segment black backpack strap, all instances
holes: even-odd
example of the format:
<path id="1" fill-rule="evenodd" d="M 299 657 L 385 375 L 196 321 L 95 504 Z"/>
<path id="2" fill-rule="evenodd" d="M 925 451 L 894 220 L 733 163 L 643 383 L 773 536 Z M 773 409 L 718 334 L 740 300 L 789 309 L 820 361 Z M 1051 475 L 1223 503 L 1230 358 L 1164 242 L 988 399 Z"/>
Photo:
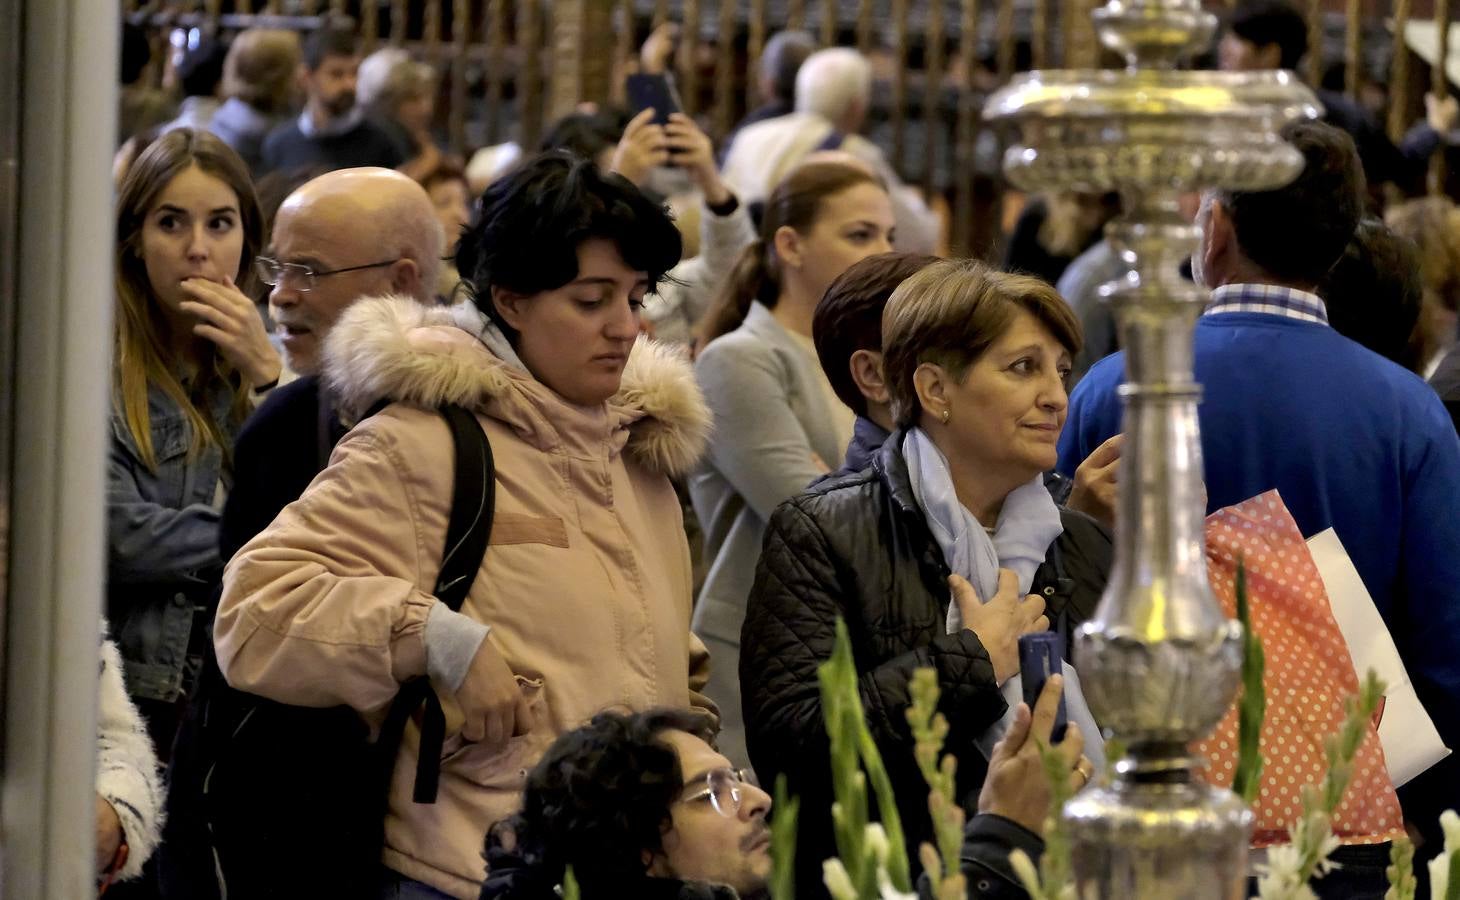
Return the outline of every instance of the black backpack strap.
<path id="1" fill-rule="evenodd" d="M 495 470 L 491 446 L 475 415 L 459 406 L 447 405 L 440 410 L 452 433 L 455 455 L 454 487 L 441 568 L 435 588 L 436 597 L 454 611 L 460 611 L 483 560 L 491 532 L 495 502 Z M 445 734 L 445 718 L 440 702 L 427 677 L 419 677 L 404 684 L 388 712 L 378 743 L 385 786 L 380 795 L 388 801 L 388 789 L 406 722 L 420 709 L 422 713 L 421 734 L 413 797 L 416 803 L 434 803 L 439 782 L 440 762 Z"/>
<path id="2" fill-rule="evenodd" d="M 460 611 L 483 560 L 492 528 L 495 499 L 494 460 L 490 443 L 474 414 L 457 405 L 448 405 L 440 409 L 451 430 L 455 449 L 455 471 L 453 501 L 447 531 L 443 562 L 435 590 L 436 597 L 454 611 Z"/>

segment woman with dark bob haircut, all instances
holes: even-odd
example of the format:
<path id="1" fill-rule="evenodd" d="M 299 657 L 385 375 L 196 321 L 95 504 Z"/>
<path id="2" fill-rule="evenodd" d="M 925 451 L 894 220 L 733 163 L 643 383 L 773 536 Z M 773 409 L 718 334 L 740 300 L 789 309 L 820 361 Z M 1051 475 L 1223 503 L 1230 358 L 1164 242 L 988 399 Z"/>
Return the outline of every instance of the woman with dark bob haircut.
<path id="1" fill-rule="evenodd" d="M 1041 476 L 1053 466 L 1067 405 L 1066 379 L 1082 341 L 1078 321 L 1058 294 L 1040 279 L 999 273 L 973 261 L 939 261 L 906 279 L 889 298 L 882 321 L 884 373 L 898 427 L 864 471 L 821 484 L 780 506 L 770 519 L 744 626 L 740 666 L 749 751 L 759 776 L 768 782 L 783 772 L 800 803 L 797 896 L 822 896 L 819 861 L 832 854 L 831 789 L 817 669 L 831 654 L 837 617 L 847 621 L 868 722 L 893 780 L 911 852 L 932 836 L 923 784 L 904 712 L 910 703 L 909 682 L 916 668 L 934 668 L 949 729 L 946 744 L 958 759 L 958 797 L 967 798 L 969 816 L 986 771 L 988 753 L 1020 697 L 1018 637 L 1054 627 L 1065 635 L 1091 615 L 1105 586 L 1112 554 L 1111 538 L 1091 518 L 1055 506 Z M 1077 788 L 1084 786 L 1100 756 L 1098 735 L 1067 665 L 1065 695 L 1072 727 L 1061 745 Z"/>
<path id="2" fill-rule="evenodd" d="M 384 397 L 391 405 L 355 425 L 309 490 L 235 557 L 229 568 L 215 633 L 220 665 L 232 686 L 287 703 L 312 706 L 351 705 L 374 727 L 403 681 L 429 674 L 445 708 L 447 727 L 436 804 L 411 802 L 418 729 L 408 724 L 385 825 L 386 896 L 475 898 L 485 875 L 481 836 L 520 805 L 525 776 L 555 739 L 609 706 L 714 709 L 698 692 L 706 680 L 707 654 L 690 632 L 691 570 L 679 503 L 668 478 L 687 471 L 703 450 L 710 420 L 688 362 L 638 334 L 643 297 L 679 258 L 680 242 L 668 215 L 625 180 L 563 155 L 549 153 L 492 186 L 481 199 L 479 223 L 464 235 L 456 260 L 473 302 L 430 308 L 400 297 L 364 298 L 346 311 L 326 343 L 324 371 L 347 417 L 358 418 Z M 494 451 L 496 480 L 495 511 L 483 567 L 459 613 L 433 597 L 453 491 L 453 442 L 436 408 L 449 402 L 474 412 Z"/>

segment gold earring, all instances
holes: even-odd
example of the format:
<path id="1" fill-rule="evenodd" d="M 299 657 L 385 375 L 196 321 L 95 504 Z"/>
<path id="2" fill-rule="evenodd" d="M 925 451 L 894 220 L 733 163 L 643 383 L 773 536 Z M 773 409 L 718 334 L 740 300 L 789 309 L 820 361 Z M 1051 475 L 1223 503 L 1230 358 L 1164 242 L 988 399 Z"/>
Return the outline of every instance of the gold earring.
<path id="1" fill-rule="evenodd" d="M 944 424 L 948 423 L 951 415 L 951 411 L 949 408 L 945 408 L 941 414 L 941 420 Z"/>

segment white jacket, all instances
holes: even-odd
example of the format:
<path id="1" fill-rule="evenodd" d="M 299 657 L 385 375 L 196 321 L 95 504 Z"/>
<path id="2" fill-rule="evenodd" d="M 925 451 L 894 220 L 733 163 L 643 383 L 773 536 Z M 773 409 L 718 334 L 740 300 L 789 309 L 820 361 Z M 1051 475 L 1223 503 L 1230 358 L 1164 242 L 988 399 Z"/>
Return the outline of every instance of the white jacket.
<path id="1" fill-rule="evenodd" d="M 746 202 L 742 202 L 729 216 L 716 216 L 705 206 L 701 197 L 700 234 L 700 255 L 683 260 L 669 272 L 655 293 L 646 298 L 644 316 L 654 327 L 654 339 L 679 346 L 690 344 L 694 327 L 703 316 L 732 270 L 742 251 L 756 239 Z"/>
<path id="2" fill-rule="evenodd" d="M 763 201 L 795 166 L 811 153 L 821 148 L 834 130 L 832 123 L 816 113 L 797 112 L 755 123 L 738 132 L 723 166 L 722 178 L 745 204 Z M 836 149 L 849 153 L 871 166 L 886 184 L 893 203 L 897 229 L 895 246 L 898 251 L 929 254 L 935 251 L 941 231 L 941 222 L 916 191 L 903 183 L 878 147 L 860 135 L 846 135 Z"/>
<path id="3" fill-rule="evenodd" d="M 164 797 L 158 758 L 141 716 L 126 692 L 118 649 L 112 641 L 103 639 L 100 649 L 96 792 L 109 803 L 117 813 L 129 851 L 126 863 L 117 876 L 121 880 L 137 877 L 160 843 L 164 815 L 163 806 Z"/>

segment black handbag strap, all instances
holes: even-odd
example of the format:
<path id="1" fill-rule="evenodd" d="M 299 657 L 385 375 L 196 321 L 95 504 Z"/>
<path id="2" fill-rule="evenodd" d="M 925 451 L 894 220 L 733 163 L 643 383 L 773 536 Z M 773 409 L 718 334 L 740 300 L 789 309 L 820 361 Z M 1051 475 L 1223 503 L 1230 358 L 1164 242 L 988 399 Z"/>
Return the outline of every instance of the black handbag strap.
<path id="1" fill-rule="evenodd" d="M 452 433 L 455 455 L 453 498 L 444 545 L 442 566 L 435 587 L 435 595 L 452 610 L 459 612 L 480 568 L 489 542 L 495 507 L 495 467 L 490 443 L 474 414 L 459 406 L 446 404 L 440 410 Z M 390 707 L 377 744 L 381 757 L 381 770 L 384 786 L 380 795 L 387 804 L 389 787 L 406 722 L 420 709 L 422 713 L 420 743 L 413 794 L 414 803 L 435 803 L 439 783 L 440 763 L 445 735 L 445 716 L 440 702 L 427 677 L 419 677 L 405 683 Z"/>

